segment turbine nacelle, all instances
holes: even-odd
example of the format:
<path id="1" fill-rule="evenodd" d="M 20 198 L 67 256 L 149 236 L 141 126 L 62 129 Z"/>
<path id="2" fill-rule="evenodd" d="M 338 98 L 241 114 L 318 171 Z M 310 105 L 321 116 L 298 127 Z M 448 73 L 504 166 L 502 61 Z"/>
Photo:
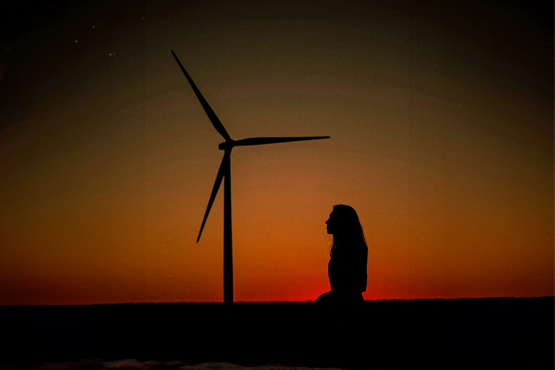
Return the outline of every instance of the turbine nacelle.
<path id="1" fill-rule="evenodd" d="M 231 150 L 235 145 L 235 141 L 233 140 L 228 140 L 230 141 L 226 141 L 219 144 L 218 147 L 221 150 Z"/>

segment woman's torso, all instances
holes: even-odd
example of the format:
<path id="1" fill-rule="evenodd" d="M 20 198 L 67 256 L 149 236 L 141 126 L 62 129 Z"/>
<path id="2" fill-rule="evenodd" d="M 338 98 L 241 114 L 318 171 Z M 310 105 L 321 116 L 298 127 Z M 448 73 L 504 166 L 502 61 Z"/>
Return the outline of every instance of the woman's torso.
<path id="1" fill-rule="evenodd" d="M 359 247 L 353 246 L 337 246 L 333 251 L 328 266 L 328 274 L 330 282 L 331 290 L 338 293 L 354 293 L 359 294 L 366 291 L 367 281 L 367 249 L 364 245 Z"/>

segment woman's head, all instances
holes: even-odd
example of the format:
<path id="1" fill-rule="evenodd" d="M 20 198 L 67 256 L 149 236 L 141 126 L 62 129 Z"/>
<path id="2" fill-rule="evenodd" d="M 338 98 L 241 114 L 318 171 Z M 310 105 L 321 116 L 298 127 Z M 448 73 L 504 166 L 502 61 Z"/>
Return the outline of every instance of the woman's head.
<path id="1" fill-rule="evenodd" d="M 336 235 L 341 237 L 341 236 L 349 234 L 360 233 L 362 232 L 362 228 L 356 212 L 352 207 L 343 204 L 339 204 L 334 206 L 329 218 L 326 222 L 328 234 Z"/>
<path id="2" fill-rule="evenodd" d="M 334 206 L 329 218 L 326 222 L 328 234 L 333 234 L 333 243 L 331 253 L 339 244 L 343 244 L 355 246 L 362 246 L 366 247 L 366 244 L 363 231 L 356 211 L 350 206 L 340 204 Z"/>

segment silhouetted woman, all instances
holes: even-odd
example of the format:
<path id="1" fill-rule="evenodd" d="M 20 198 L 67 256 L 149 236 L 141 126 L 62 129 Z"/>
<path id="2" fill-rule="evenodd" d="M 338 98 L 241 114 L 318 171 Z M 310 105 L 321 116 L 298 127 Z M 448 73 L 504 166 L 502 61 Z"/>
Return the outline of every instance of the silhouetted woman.
<path id="1" fill-rule="evenodd" d="M 316 300 L 315 305 L 317 312 L 325 319 L 334 322 L 341 322 L 355 317 L 349 317 L 357 313 L 363 301 L 362 292 L 366 291 L 367 281 L 367 262 L 368 250 L 363 231 L 357 213 L 352 207 L 340 204 L 334 206 L 329 218 L 326 222 L 328 234 L 333 234 L 333 242 L 330 253 L 330 260 L 328 266 L 328 273 L 331 291 L 323 294 Z"/>

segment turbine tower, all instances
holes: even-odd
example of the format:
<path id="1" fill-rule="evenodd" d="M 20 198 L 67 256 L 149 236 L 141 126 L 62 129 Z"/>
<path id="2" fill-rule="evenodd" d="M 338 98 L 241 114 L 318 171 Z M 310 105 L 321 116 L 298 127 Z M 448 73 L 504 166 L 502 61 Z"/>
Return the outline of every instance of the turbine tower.
<path id="1" fill-rule="evenodd" d="M 210 106 L 194 83 L 176 55 L 172 49 L 171 53 L 180 67 L 212 124 L 225 141 L 219 144 L 219 149 L 224 151 L 224 155 L 220 165 L 208 204 L 197 239 L 197 244 L 200 238 L 208 216 L 223 179 L 225 178 L 224 187 L 224 297 L 224 303 L 229 304 L 233 303 L 233 280 L 232 257 L 232 229 L 231 204 L 230 154 L 234 146 L 246 146 L 299 141 L 331 138 L 327 136 L 303 137 L 259 137 L 236 140 L 232 139 Z"/>

